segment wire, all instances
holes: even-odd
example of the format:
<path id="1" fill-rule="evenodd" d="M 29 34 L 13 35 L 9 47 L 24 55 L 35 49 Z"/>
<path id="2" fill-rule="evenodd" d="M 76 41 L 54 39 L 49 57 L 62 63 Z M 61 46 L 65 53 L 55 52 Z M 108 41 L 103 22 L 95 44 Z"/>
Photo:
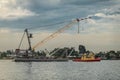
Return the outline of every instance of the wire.
<path id="1" fill-rule="evenodd" d="M 25 33 L 26 32 L 24 32 L 19 45 L 18 48 L 19 50 L 20 48 L 22 43 Z"/>
<path id="2" fill-rule="evenodd" d="M 70 22 L 70 20 L 66 20 L 68 21 L 63 21 L 51 24 L 39 26 L 37 27 L 31 27 L 26 29 L 32 29 L 30 30 L 37 29 L 42 27 L 46 27 L 56 25 L 61 24 L 66 22 Z"/>
<path id="3" fill-rule="evenodd" d="M 38 46 L 43 44 L 49 40 L 50 39 L 54 38 L 55 37 L 60 33 L 64 32 L 64 30 L 69 29 L 67 28 L 71 27 L 72 24 L 76 22 L 72 22 L 63 27 L 59 29 L 55 32 L 41 41 L 34 46 L 33 49 L 34 49 Z"/>

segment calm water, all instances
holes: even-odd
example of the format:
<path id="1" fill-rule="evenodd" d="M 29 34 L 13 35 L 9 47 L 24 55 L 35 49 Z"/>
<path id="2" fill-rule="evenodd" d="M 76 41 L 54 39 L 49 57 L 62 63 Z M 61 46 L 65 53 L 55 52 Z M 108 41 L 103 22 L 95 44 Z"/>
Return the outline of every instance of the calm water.
<path id="1" fill-rule="evenodd" d="M 120 80 L 120 60 L 116 61 L 109 61 L 93 62 L 89 63 L 83 62 L 71 62 L 73 61 L 65 62 L 25 62 L 27 63 L 21 62 L 13 62 L 9 60 L 0 60 L 0 80 Z"/>

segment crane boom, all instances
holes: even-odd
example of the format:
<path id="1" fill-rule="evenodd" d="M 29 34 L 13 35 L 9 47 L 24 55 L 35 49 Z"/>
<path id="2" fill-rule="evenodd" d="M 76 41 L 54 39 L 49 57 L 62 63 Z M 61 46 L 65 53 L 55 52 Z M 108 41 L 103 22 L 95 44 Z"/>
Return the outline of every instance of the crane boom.
<path id="1" fill-rule="evenodd" d="M 32 49 L 34 50 L 36 47 L 41 46 L 46 42 L 51 39 L 57 36 L 58 34 L 63 32 L 69 28 L 75 23 L 83 20 L 91 18 L 92 17 L 87 17 L 89 18 L 80 19 L 76 19 L 72 21 L 70 21 L 72 22 L 63 27 L 59 29 L 55 32 L 41 41 L 39 42 L 34 46 L 33 47 Z"/>

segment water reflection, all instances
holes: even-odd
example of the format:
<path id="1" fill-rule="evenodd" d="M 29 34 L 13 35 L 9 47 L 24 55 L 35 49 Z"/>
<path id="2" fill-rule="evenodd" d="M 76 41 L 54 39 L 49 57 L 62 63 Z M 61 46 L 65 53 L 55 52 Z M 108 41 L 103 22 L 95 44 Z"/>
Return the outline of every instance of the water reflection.
<path id="1" fill-rule="evenodd" d="M 33 80 L 32 76 L 33 74 L 32 73 L 32 69 L 31 71 L 32 67 L 32 62 L 28 62 L 28 64 L 26 65 L 28 69 L 25 71 L 27 72 L 25 72 L 28 77 L 27 76 L 27 80 Z"/>
<path id="2" fill-rule="evenodd" d="M 32 66 L 32 62 L 29 62 L 27 66 L 28 68 L 29 69 L 25 72 L 28 74 L 32 74 L 31 70 Z"/>
<path id="3" fill-rule="evenodd" d="M 118 61 L 105 61 L 89 63 L 82 63 L 68 62 L 36 62 L 24 62 L 26 63 L 20 62 L 17 63 L 15 62 L 5 60 L 1 60 L 0 63 L 0 80 L 120 80 L 120 68 L 119 70 L 120 63 L 119 59 Z"/>

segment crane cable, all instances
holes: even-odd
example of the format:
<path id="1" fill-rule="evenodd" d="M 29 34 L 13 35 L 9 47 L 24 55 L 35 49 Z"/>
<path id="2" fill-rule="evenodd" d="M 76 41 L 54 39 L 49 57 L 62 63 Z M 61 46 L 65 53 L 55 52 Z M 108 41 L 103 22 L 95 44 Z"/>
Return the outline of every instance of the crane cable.
<path id="1" fill-rule="evenodd" d="M 49 40 L 50 39 L 55 38 L 53 37 L 57 36 L 58 32 L 59 33 L 65 32 L 63 31 L 69 28 L 73 26 L 70 26 L 77 22 L 87 19 L 92 18 L 90 17 L 87 18 L 81 19 L 78 18 L 74 20 L 73 21 L 62 28 L 58 30 L 54 33 L 44 39 L 38 43 L 32 48 L 33 50 L 37 47 L 43 44 Z"/>
<path id="2" fill-rule="evenodd" d="M 52 24 L 42 25 L 38 27 L 31 27 L 26 29 L 33 29 L 31 30 L 43 27 L 51 26 L 61 24 L 66 22 L 70 22 L 70 20 L 66 20 L 68 21 L 63 21 L 54 23 Z"/>
<path id="3" fill-rule="evenodd" d="M 22 43 L 25 33 L 26 32 L 24 32 L 19 45 L 18 48 L 19 50 L 20 48 Z"/>
<path id="4" fill-rule="evenodd" d="M 75 19 L 74 21 L 70 23 L 62 28 L 58 30 L 54 33 L 49 36 L 41 41 L 42 42 L 37 43 L 33 48 L 33 50 L 40 45 L 41 45 L 48 40 L 54 38 L 56 36 L 57 36 L 58 33 L 62 33 L 62 32 L 70 27 L 71 27 L 71 25 L 75 23 Z"/>

